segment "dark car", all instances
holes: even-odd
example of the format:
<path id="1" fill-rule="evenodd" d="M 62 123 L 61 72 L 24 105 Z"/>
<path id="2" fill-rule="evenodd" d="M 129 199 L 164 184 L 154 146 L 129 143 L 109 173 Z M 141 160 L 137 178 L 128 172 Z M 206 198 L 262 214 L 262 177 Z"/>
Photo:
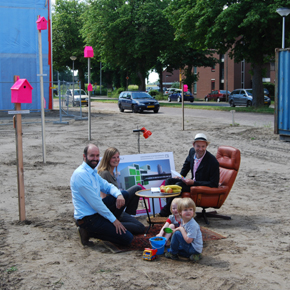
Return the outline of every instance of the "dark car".
<path id="1" fill-rule="evenodd" d="M 252 94 L 252 89 L 237 89 L 233 91 L 232 91 L 229 97 L 229 103 L 231 107 L 240 106 L 248 106 L 246 107 L 252 106 L 253 97 Z M 271 102 L 270 98 L 265 95 L 264 96 L 264 104 L 268 106 L 270 106 Z"/>
<path id="2" fill-rule="evenodd" d="M 269 93 L 268 89 L 264 88 L 264 95 L 270 98 L 271 99 L 270 93 Z"/>
<path id="3" fill-rule="evenodd" d="M 123 91 L 119 96 L 118 105 L 120 112 L 124 112 L 124 110 L 131 110 L 135 113 L 142 112 L 145 110 L 152 110 L 155 112 L 153 113 L 158 113 L 160 106 L 157 100 L 156 100 L 147 93 L 146 92 L 138 91 Z"/>
<path id="4" fill-rule="evenodd" d="M 217 90 L 213 91 L 207 95 L 205 96 L 205 100 L 206 102 L 212 100 L 216 101 L 217 102 L 223 101 L 227 101 L 227 99 L 229 96 L 231 92 L 230 91 L 222 90 Z"/>
<path id="5" fill-rule="evenodd" d="M 182 90 L 178 89 L 177 90 L 168 96 L 168 102 L 175 101 L 181 102 L 182 100 Z M 191 92 L 187 91 L 188 92 L 184 92 L 184 101 L 194 102 L 194 97 Z"/>

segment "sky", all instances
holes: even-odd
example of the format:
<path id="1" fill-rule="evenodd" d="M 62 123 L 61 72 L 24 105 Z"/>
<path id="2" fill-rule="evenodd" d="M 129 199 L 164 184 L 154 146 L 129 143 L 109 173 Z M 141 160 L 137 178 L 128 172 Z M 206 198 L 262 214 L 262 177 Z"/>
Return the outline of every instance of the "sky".
<path id="1" fill-rule="evenodd" d="M 149 75 L 148 79 L 148 83 L 152 83 L 158 80 L 159 78 L 158 74 L 155 72 L 151 72 Z"/>

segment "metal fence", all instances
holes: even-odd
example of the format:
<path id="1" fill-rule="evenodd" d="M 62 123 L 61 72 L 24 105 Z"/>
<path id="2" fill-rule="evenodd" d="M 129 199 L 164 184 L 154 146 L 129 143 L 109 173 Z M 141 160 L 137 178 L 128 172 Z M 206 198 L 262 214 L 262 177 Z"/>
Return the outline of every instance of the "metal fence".
<path id="1" fill-rule="evenodd" d="M 76 120 L 83 120 L 87 119 L 87 117 L 83 117 L 82 107 L 83 106 L 79 105 L 79 110 L 71 109 L 76 106 L 75 105 L 74 99 L 69 97 L 68 92 L 70 90 L 77 89 L 81 90 L 81 83 L 79 82 L 70 82 L 62 81 L 58 80 L 60 81 L 54 82 L 54 85 L 53 90 L 54 100 L 57 95 L 59 101 L 60 121 L 62 124 L 62 117 L 70 117 L 75 119 Z"/>

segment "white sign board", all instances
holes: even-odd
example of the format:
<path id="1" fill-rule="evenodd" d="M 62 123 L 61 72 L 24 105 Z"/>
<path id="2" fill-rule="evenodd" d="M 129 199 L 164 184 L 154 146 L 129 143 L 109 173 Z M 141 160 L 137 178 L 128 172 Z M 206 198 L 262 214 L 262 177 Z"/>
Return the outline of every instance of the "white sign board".
<path id="1" fill-rule="evenodd" d="M 118 166 L 117 181 L 121 190 L 126 190 L 134 185 L 140 185 L 144 189 L 149 189 L 153 187 L 159 187 L 164 184 L 167 178 L 171 177 L 171 170 L 175 170 L 174 160 L 172 152 L 160 152 L 162 153 L 157 153 L 126 155 L 120 155 L 120 162 Z M 153 199 L 155 209 L 155 213 L 159 213 L 161 209 L 166 203 L 166 198 L 156 199 Z M 140 198 L 139 206 L 137 211 L 137 215 L 142 215 L 146 214 L 146 210 L 144 204 L 143 198 Z M 146 198 L 145 201 L 149 210 L 149 214 L 153 214 L 152 207 L 152 199 Z"/>

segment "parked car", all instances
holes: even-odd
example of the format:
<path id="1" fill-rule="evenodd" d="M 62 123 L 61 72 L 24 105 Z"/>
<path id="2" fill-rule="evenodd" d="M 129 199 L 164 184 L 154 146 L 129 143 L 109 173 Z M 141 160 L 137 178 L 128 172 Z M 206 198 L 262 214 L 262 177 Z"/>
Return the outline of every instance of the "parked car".
<path id="1" fill-rule="evenodd" d="M 176 91 L 169 95 L 168 98 L 168 102 L 175 101 L 181 102 L 182 100 L 182 90 L 178 89 L 176 89 Z M 188 92 L 184 92 L 184 101 L 194 102 L 194 97 L 190 91 L 186 91 Z"/>
<path id="2" fill-rule="evenodd" d="M 270 93 L 269 93 L 268 89 L 264 88 L 264 95 L 265 95 L 271 99 Z"/>
<path id="3" fill-rule="evenodd" d="M 85 91 L 81 89 L 70 89 L 68 90 L 67 90 L 65 95 L 66 103 L 67 107 L 70 102 L 71 102 L 73 106 L 80 106 L 80 99 L 82 105 L 88 106 L 88 96 Z M 73 94 L 73 90 L 74 92 L 74 97 Z"/>
<path id="4" fill-rule="evenodd" d="M 168 88 L 166 89 L 164 94 L 166 95 L 170 95 L 171 94 L 177 90 L 176 88 Z"/>
<path id="5" fill-rule="evenodd" d="M 252 93 L 252 89 L 237 89 L 233 91 L 232 91 L 229 97 L 229 103 L 231 107 L 235 107 L 236 105 L 241 106 L 252 106 L 252 102 L 253 98 Z M 270 106 L 271 102 L 270 98 L 265 95 L 264 96 L 264 104 L 268 106 Z"/>
<path id="6" fill-rule="evenodd" d="M 231 92 L 230 91 L 222 90 L 215 90 L 213 91 L 207 95 L 205 97 L 205 101 L 207 102 L 211 100 L 213 100 L 217 102 L 223 101 L 227 101 L 227 99 L 229 96 Z"/>
<path id="7" fill-rule="evenodd" d="M 146 92 L 138 91 L 123 91 L 119 96 L 118 105 L 120 112 L 124 112 L 124 110 L 131 110 L 135 113 L 142 112 L 145 110 L 152 110 L 155 112 L 153 113 L 158 113 L 160 106 L 157 100 L 156 100 L 147 93 Z"/>
<path id="8" fill-rule="evenodd" d="M 153 90 L 159 91 L 160 89 L 160 87 L 158 86 L 149 86 L 151 87 L 146 87 L 146 92 L 148 93 Z"/>

